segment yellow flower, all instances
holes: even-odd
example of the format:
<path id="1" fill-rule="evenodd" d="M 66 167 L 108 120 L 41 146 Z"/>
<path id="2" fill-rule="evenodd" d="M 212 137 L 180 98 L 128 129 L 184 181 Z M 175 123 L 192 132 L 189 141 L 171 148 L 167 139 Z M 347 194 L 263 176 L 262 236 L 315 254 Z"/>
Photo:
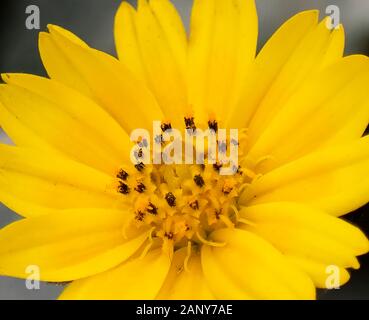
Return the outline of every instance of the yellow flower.
<path id="1" fill-rule="evenodd" d="M 344 36 L 343 26 L 330 31 L 327 18 L 318 24 L 318 11 L 305 11 L 291 18 L 273 36 L 256 57 L 257 15 L 253 0 L 194 0 L 189 39 L 175 9 L 169 0 L 139 0 L 137 11 L 124 1 L 116 15 L 115 34 L 119 60 L 91 48 L 73 34 L 57 26 L 49 26 L 49 32 L 40 34 L 40 54 L 51 80 L 26 74 L 3 74 L 4 84 L 0 85 L 0 124 L 17 146 L 0 145 L 0 201 L 25 218 L 0 230 L 0 275 L 26 278 L 28 265 L 39 266 L 41 280 L 53 282 L 72 282 L 60 297 L 66 299 L 314 299 L 315 289 L 328 287 L 331 275 L 338 277 L 334 283 L 341 285 L 348 281 L 350 268 L 360 268 L 356 257 L 369 251 L 369 242 L 360 230 L 338 218 L 367 203 L 369 199 L 369 137 L 362 137 L 369 120 L 369 63 L 367 57 L 356 55 L 343 58 Z M 241 166 L 236 174 L 226 177 L 219 174 L 220 165 L 133 165 L 130 160 L 131 143 L 129 135 L 136 128 L 151 128 L 153 120 L 162 121 L 163 128 L 238 128 L 240 132 L 239 150 Z M 149 141 L 135 141 L 142 145 Z"/>

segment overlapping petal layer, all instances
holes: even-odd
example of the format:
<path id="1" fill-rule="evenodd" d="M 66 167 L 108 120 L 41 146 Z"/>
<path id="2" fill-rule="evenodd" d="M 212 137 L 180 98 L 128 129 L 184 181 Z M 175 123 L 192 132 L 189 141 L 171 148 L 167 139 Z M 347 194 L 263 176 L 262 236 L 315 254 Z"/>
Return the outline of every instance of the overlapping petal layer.
<path id="1" fill-rule="evenodd" d="M 229 114 L 227 125 L 231 127 L 248 127 L 250 131 L 250 137 L 252 141 L 260 135 L 287 100 L 308 78 L 323 68 L 340 59 L 343 55 L 344 39 L 343 26 L 332 31 L 327 28 L 327 18 L 318 25 L 318 11 L 306 11 L 294 16 L 284 24 L 279 29 L 266 44 L 255 60 L 252 70 L 243 86 L 244 92 L 236 107 Z"/>
<path id="2" fill-rule="evenodd" d="M 187 115 L 188 111 L 186 78 L 187 56 L 187 38 L 185 30 L 179 15 L 169 0 L 139 0 L 137 11 L 130 6 L 127 2 L 123 2 L 116 15 L 115 34 L 118 55 L 121 62 L 149 87 L 157 99 L 168 121 L 177 125 L 182 124 L 182 119 L 177 114 Z"/>
<path id="3" fill-rule="evenodd" d="M 50 77 L 82 92 L 92 98 L 105 108 L 121 125 L 128 132 L 137 128 L 150 128 L 152 125 L 152 119 L 162 120 L 164 117 L 154 97 L 141 80 L 138 80 L 124 65 L 114 58 L 104 53 L 90 48 L 83 45 L 73 37 L 72 39 L 68 32 L 61 28 L 56 26 L 49 26 L 50 33 L 40 33 L 40 52 L 45 67 Z"/>
<path id="4" fill-rule="evenodd" d="M 369 97 L 366 87 L 369 77 L 369 59 L 364 56 L 349 56 L 317 73 L 302 85 L 286 102 L 273 119 L 259 136 L 250 142 L 248 156 L 254 160 L 266 155 L 271 156 L 272 160 L 264 163 L 264 168 L 258 168 L 264 172 L 285 163 L 289 162 L 324 146 L 332 144 L 340 144 L 360 138 L 366 129 L 369 119 Z"/>
<path id="5" fill-rule="evenodd" d="M 161 299 L 168 300 L 166 299 L 181 300 L 209 300 L 214 299 L 214 295 L 210 290 L 203 273 L 200 254 L 193 251 L 190 256 L 187 248 L 183 248 L 176 251 L 173 258 L 170 269 L 163 285 L 156 299 Z"/>
<path id="6" fill-rule="evenodd" d="M 286 164 L 262 176 L 246 189 L 240 197 L 240 204 L 247 205 L 280 201 L 286 201 L 299 202 L 307 204 L 336 216 L 343 215 L 359 208 L 368 202 L 369 186 L 369 181 L 363 178 L 369 170 L 369 137 L 364 137 L 353 142 L 335 146 L 328 147 Z"/>
<path id="7" fill-rule="evenodd" d="M 130 217 L 129 213 L 119 210 L 80 209 L 76 210 L 69 210 L 60 214 L 52 214 L 20 220 L 6 227 L 0 231 L 0 275 L 26 278 L 33 275 L 27 274 L 27 267 L 32 266 L 37 267 L 40 274 L 40 279 L 46 281 L 60 282 L 74 280 L 90 276 L 112 268 L 130 257 L 144 242 L 147 238 L 147 233 L 139 234 L 133 230 L 130 238 L 125 239 L 122 232 L 124 225 Z"/>
<path id="8" fill-rule="evenodd" d="M 170 267 L 170 259 L 158 249 L 150 252 L 143 258 L 139 258 L 133 259 L 108 271 L 99 274 L 92 277 L 76 281 L 69 285 L 60 297 L 63 300 L 80 299 L 97 300 L 127 300 L 142 299 L 147 300 L 154 299 L 158 294 Z"/>
<path id="9" fill-rule="evenodd" d="M 114 173 L 121 164 L 129 162 L 129 154 L 131 146 L 128 134 L 118 125 L 116 121 L 99 106 L 90 99 L 71 89 L 55 81 L 30 75 L 20 74 L 7 74 L 2 77 L 9 84 L 0 86 L 0 98 L 2 103 L 0 110 L 2 116 L 0 123 L 13 141 L 19 146 L 47 149 L 43 151 L 57 151 L 88 165 L 108 173 Z M 42 144 L 36 142 L 42 140 Z M 27 129 L 22 131 L 22 127 Z"/>
<path id="10" fill-rule="evenodd" d="M 348 275 L 344 268 L 358 268 L 359 266 L 356 256 L 364 254 L 369 251 L 369 242 L 364 235 L 359 229 L 340 219 L 331 216 L 321 211 L 297 203 L 277 202 L 245 207 L 240 211 L 240 215 L 246 219 L 251 224 L 244 226 L 244 229 L 257 234 L 271 243 L 279 250 L 309 274 L 316 284 L 320 287 L 326 287 L 325 282 L 327 278 L 327 267 L 333 266 L 341 268 L 342 279 L 340 284 L 344 284 L 348 279 Z"/>
<path id="11" fill-rule="evenodd" d="M 258 22 L 254 0 L 237 0 L 233 1 L 219 0 L 211 0 L 205 1 L 195 0 L 192 11 L 188 55 L 188 74 L 189 102 L 200 121 L 207 121 L 209 117 L 215 117 L 221 123 L 240 94 L 243 82 L 249 70 L 255 56 L 256 51 Z"/>
<path id="12" fill-rule="evenodd" d="M 221 229 L 211 234 L 211 239 L 217 242 L 228 243 L 223 247 L 219 248 L 215 247 L 203 246 L 201 254 L 204 275 L 207 281 L 216 298 L 221 299 L 314 299 L 315 295 L 315 288 L 309 277 L 304 273 L 300 271 L 269 243 L 251 232 L 237 229 Z"/>
<path id="13" fill-rule="evenodd" d="M 0 198 L 2 202 L 18 213 L 25 216 L 34 216 L 46 213 L 51 209 L 88 208 L 125 208 L 123 199 L 118 194 L 112 181 L 112 177 L 75 161 L 51 153 L 43 154 L 38 150 L 10 146 L 0 145 Z"/>

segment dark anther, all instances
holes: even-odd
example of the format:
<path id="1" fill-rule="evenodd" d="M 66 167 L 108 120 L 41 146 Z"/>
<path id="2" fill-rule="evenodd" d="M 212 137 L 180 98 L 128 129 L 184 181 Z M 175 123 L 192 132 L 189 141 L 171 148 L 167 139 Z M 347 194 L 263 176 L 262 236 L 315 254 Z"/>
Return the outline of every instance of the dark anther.
<path id="1" fill-rule="evenodd" d="M 191 229 L 190 226 L 189 227 L 186 223 L 185 228 L 186 226 L 185 231 L 189 231 Z"/>
<path id="2" fill-rule="evenodd" d="M 214 166 L 213 167 L 215 171 L 219 172 L 222 167 L 222 164 L 216 163 L 212 165 Z"/>
<path id="3" fill-rule="evenodd" d="M 143 157 L 143 152 L 142 148 L 140 149 L 139 149 L 138 153 L 138 157 L 141 158 Z"/>
<path id="4" fill-rule="evenodd" d="M 219 152 L 224 153 L 227 151 L 227 146 L 226 142 L 222 141 L 221 140 L 218 144 L 218 148 Z"/>
<path id="5" fill-rule="evenodd" d="M 223 186 L 222 191 L 225 195 L 227 195 L 234 189 L 231 187 L 224 187 Z"/>
<path id="6" fill-rule="evenodd" d="M 163 139 L 163 135 L 157 135 L 154 140 L 155 140 L 155 143 L 159 144 L 163 144 L 164 143 Z"/>
<path id="7" fill-rule="evenodd" d="M 148 147 L 148 143 L 147 139 L 142 139 L 138 144 L 138 146 L 142 148 L 146 148 Z"/>
<path id="8" fill-rule="evenodd" d="M 242 168 L 241 170 L 241 166 L 238 166 L 238 168 L 234 167 L 233 170 L 234 168 L 234 172 L 238 173 L 240 175 L 244 174 L 243 173 Z"/>
<path id="9" fill-rule="evenodd" d="M 215 212 L 215 216 L 218 221 L 220 219 L 221 211 L 222 210 L 216 210 Z"/>
<path id="10" fill-rule="evenodd" d="M 186 129 L 191 130 L 193 131 L 191 132 L 195 132 L 196 130 L 195 122 L 194 121 L 194 117 L 190 117 L 190 118 L 185 117 L 184 119 L 185 123 Z"/>
<path id="11" fill-rule="evenodd" d="M 164 123 L 162 124 L 161 125 L 161 130 L 164 132 L 168 130 L 172 129 L 171 123 Z"/>
<path id="12" fill-rule="evenodd" d="M 205 164 L 201 164 L 199 165 L 202 170 L 205 170 L 205 166 L 206 168 Z"/>
<path id="13" fill-rule="evenodd" d="M 231 144 L 237 146 L 239 145 L 239 142 L 235 139 L 231 139 Z"/>
<path id="14" fill-rule="evenodd" d="M 139 182 L 135 188 L 135 192 L 136 191 L 139 193 L 143 193 L 146 189 L 145 185 L 144 184 L 140 182 L 140 184 Z"/>
<path id="15" fill-rule="evenodd" d="M 135 167 L 139 172 L 143 171 L 143 170 L 145 167 L 145 165 L 141 162 L 137 164 L 136 163 Z"/>
<path id="16" fill-rule="evenodd" d="M 124 180 L 122 181 L 126 181 L 128 177 L 129 176 L 127 172 L 122 169 L 118 172 L 118 173 L 116 177 L 119 179 Z"/>
<path id="17" fill-rule="evenodd" d="M 137 211 L 136 214 L 135 219 L 139 221 L 143 221 L 145 217 L 145 213 L 141 211 Z"/>
<path id="18" fill-rule="evenodd" d="M 150 202 L 147 208 L 147 210 L 150 214 L 157 215 L 158 211 L 158 209 L 155 205 Z"/>
<path id="19" fill-rule="evenodd" d="M 197 200 L 190 202 L 189 205 L 193 210 L 198 210 L 199 208 L 199 204 Z"/>
<path id="20" fill-rule="evenodd" d="M 139 150 L 134 152 L 135 159 L 138 160 L 142 158 L 143 156 L 143 150 L 141 147 Z"/>
<path id="21" fill-rule="evenodd" d="M 200 175 L 195 175 L 194 178 L 194 182 L 195 182 L 197 186 L 202 187 L 206 184 L 205 183 L 203 177 Z"/>
<path id="22" fill-rule="evenodd" d="M 122 193 L 123 194 L 128 194 L 130 191 L 130 189 L 128 185 L 121 181 L 119 181 L 118 192 Z"/>
<path id="23" fill-rule="evenodd" d="M 171 240 L 172 240 L 174 236 L 173 232 L 165 232 L 164 236 L 168 239 Z"/>
<path id="24" fill-rule="evenodd" d="M 217 121 L 213 120 L 209 120 L 208 122 L 208 126 L 210 130 L 213 130 L 216 134 L 218 130 L 218 125 Z"/>
<path id="25" fill-rule="evenodd" d="M 176 206 L 176 198 L 172 192 L 168 192 L 165 196 L 165 200 L 167 201 L 168 205 L 172 207 Z"/>

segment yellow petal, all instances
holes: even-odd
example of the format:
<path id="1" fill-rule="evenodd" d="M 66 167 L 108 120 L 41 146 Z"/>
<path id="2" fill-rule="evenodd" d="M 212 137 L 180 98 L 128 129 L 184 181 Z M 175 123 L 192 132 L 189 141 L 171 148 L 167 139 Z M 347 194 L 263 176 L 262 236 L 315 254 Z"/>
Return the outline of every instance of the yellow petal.
<path id="1" fill-rule="evenodd" d="M 42 61 L 47 72 L 50 77 L 59 81 L 73 88 L 87 96 L 93 97 L 93 93 L 84 78 L 82 74 L 78 73 L 77 71 L 67 56 L 63 55 L 59 48 L 47 33 L 41 32 L 39 35 L 39 48 Z M 87 44 L 77 37 L 70 32 L 57 26 L 53 26 L 56 30 L 64 35 L 68 39 L 77 45 L 79 45 L 83 48 L 88 48 Z"/>
<path id="2" fill-rule="evenodd" d="M 136 25 L 136 12 L 129 2 L 123 1 L 120 6 L 116 14 L 115 19 L 114 33 L 117 53 L 120 61 L 139 79 L 146 82 L 146 71 L 141 56 L 141 49 L 138 43 Z"/>
<path id="3" fill-rule="evenodd" d="M 185 114 L 187 103 L 185 77 L 187 57 L 187 44 L 186 33 L 180 17 L 175 8 L 169 0 L 151 0 L 148 4 L 147 0 L 139 0 L 137 13 L 128 3 L 123 2 L 116 16 L 115 33 L 118 54 L 120 59 L 126 67 L 130 69 L 134 74 L 145 82 L 155 95 L 168 120 L 182 119 Z M 179 118 L 177 112 L 181 113 Z"/>
<path id="4" fill-rule="evenodd" d="M 115 172 L 122 162 L 128 162 L 131 147 L 131 143 L 128 136 L 109 114 L 91 100 L 75 91 L 55 81 L 44 78 L 23 74 L 4 74 L 3 79 L 11 86 L 1 86 L 0 97 L 8 112 L 12 113 L 19 122 L 19 126 L 24 125 L 47 144 L 72 158 L 110 173 Z M 18 129 L 10 130 L 9 135 L 17 145 L 39 146 L 28 140 L 26 131 L 18 142 Z M 9 127 L 7 119 L 3 119 L 5 130 Z M 14 140 L 12 135 L 15 131 Z"/>
<path id="5" fill-rule="evenodd" d="M 35 210 L 40 207 L 60 209 L 88 207 L 105 208 L 117 208 L 123 206 L 125 199 L 120 197 L 112 185 L 112 177 L 77 162 L 48 153 L 0 144 L 0 198 L 3 203 L 20 214 L 27 216 L 42 214 Z M 30 203 L 30 208 L 26 205 Z"/>
<path id="6" fill-rule="evenodd" d="M 251 223 L 243 228 L 249 231 L 253 232 L 265 239 L 286 255 L 300 257 L 326 265 L 326 266 L 333 265 L 344 268 L 358 268 L 356 256 L 369 252 L 369 241 L 359 229 L 339 219 L 319 210 L 308 207 L 302 204 L 283 202 L 277 202 L 245 207 L 240 211 L 240 215 Z"/>
<path id="7" fill-rule="evenodd" d="M 185 268 L 185 263 L 188 252 L 187 248 L 182 248 L 175 252 L 172 260 L 171 267 L 163 286 L 157 297 L 160 300 L 211 300 L 215 298 L 209 289 L 203 274 L 200 255 L 194 251 L 191 255 Z"/>
<path id="8" fill-rule="evenodd" d="M 369 199 L 369 184 L 368 179 L 364 179 L 369 169 L 369 137 L 365 137 L 351 143 L 328 147 L 308 155 L 274 170 L 257 179 L 250 187 L 246 189 L 240 197 L 240 204 L 248 205 L 280 201 L 301 202 L 322 210 L 336 216 L 342 215 L 357 209 L 367 203 Z"/>
<path id="9" fill-rule="evenodd" d="M 76 281 L 67 287 L 59 298 L 63 300 L 127 300 L 144 299 L 142 300 L 154 299 L 157 295 L 165 279 L 170 267 L 170 262 L 169 257 L 163 254 L 160 248 L 149 253 L 143 258 L 132 259 L 121 265 L 111 270 L 92 277 Z"/>
<path id="10" fill-rule="evenodd" d="M 343 44 L 344 38 L 341 30 L 330 31 L 326 26 L 326 19 L 317 26 L 318 16 L 318 11 L 305 11 L 296 15 L 286 22 L 272 37 L 267 43 L 256 58 L 254 66 L 244 86 L 244 91 L 242 97 L 230 115 L 228 122 L 229 126 L 249 127 L 250 141 L 254 141 L 268 125 L 269 121 L 275 116 L 293 92 L 307 79 L 323 67 L 335 62 L 343 55 Z M 342 41 L 341 45 L 336 43 Z"/>
<path id="11" fill-rule="evenodd" d="M 326 25 L 326 18 L 316 27 L 312 31 L 306 35 L 306 38 L 300 43 L 279 73 L 277 78 L 273 81 L 272 85 L 263 98 L 258 108 L 249 125 L 250 130 L 249 134 L 252 141 L 257 138 L 266 127 L 292 94 L 312 75 L 321 69 L 321 62 L 327 64 L 327 58 L 326 54 L 332 38 L 332 35 Z M 336 57 L 335 59 L 330 62 L 336 62 Z M 338 31 L 334 30 L 333 34 Z M 340 53 L 342 57 L 343 52 Z"/>
<path id="12" fill-rule="evenodd" d="M 133 129 L 142 128 L 152 128 L 152 120 L 162 120 L 163 116 L 161 111 L 152 95 L 142 82 L 136 79 L 128 69 L 121 63 L 113 57 L 96 50 L 84 47 L 78 44 L 65 35 L 63 29 L 53 26 L 49 26 L 50 34 L 46 33 L 40 33 L 40 50 L 42 59 L 50 77 L 66 84 L 92 97 L 112 115 L 129 134 Z M 77 77 L 83 79 L 83 85 L 88 88 L 90 94 L 73 80 Z M 60 71 L 58 65 L 63 66 L 62 61 L 67 61 L 70 65 L 66 74 L 64 70 Z"/>
<path id="13" fill-rule="evenodd" d="M 265 162 L 262 171 L 265 172 L 284 163 L 298 158 L 324 145 L 335 143 L 340 143 L 360 138 L 364 132 L 369 121 L 369 95 L 366 89 L 366 85 L 369 80 L 369 59 L 364 56 L 350 56 L 319 73 L 301 87 L 287 102 L 266 128 L 250 150 L 249 157 L 256 159 L 269 154 L 274 161 Z M 339 141 L 335 136 L 339 134 Z M 343 136 L 343 131 L 347 136 Z"/>
<path id="14" fill-rule="evenodd" d="M 290 256 L 286 256 L 287 259 L 298 267 L 303 271 L 307 273 L 314 283 L 317 288 L 332 289 L 332 285 L 329 281 L 329 276 L 332 275 L 332 270 L 338 277 L 337 281 L 334 282 L 334 289 L 336 285 L 339 287 L 347 283 L 350 279 L 350 275 L 347 270 L 341 267 L 326 264 L 317 262 L 313 260 L 301 257 Z"/>
<path id="15" fill-rule="evenodd" d="M 194 108 L 194 112 L 199 114 L 201 120 L 207 121 L 209 116 L 215 116 L 218 121 L 222 121 L 232 105 L 237 99 L 245 77 L 255 56 L 257 39 L 257 15 L 254 0 L 237 0 L 233 1 L 223 0 L 195 0 L 192 11 L 189 50 L 189 70 L 188 79 L 190 104 Z"/>
<path id="16" fill-rule="evenodd" d="M 299 270 L 271 245 L 254 234 L 247 231 L 236 229 L 232 230 L 228 229 L 214 231 L 210 238 L 214 241 L 228 243 L 223 247 L 215 247 L 203 246 L 202 251 L 202 261 L 204 274 L 214 295 L 219 299 L 242 299 L 250 297 L 254 299 L 315 299 L 315 288 L 308 276 Z"/>
<path id="17" fill-rule="evenodd" d="M 17 145 L 30 147 L 31 145 L 35 148 L 41 149 L 45 149 L 51 151 L 58 152 L 50 146 L 44 139 L 40 137 L 29 128 L 20 122 L 15 115 L 8 110 L 2 103 L 0 98 L 0 120 L 1 126 L 13 143 Z"/>
<path id="18" fill-rule="evenodd" d="M 320 64 L 320 68 L 324 68 L 341 59 L 344 53 L 345 45 L 345 32 L 344 27 L 341 23 L 337 28 L 335 28 L 331 34 L 330 40 L 324 57 Z"/>
<path id="19" fill-rule="evenodd" d="M 38 217 L 24 219 L 9 225 L 0 231 L 0 275 L 25 278 L 33 275 L 27 274 L 27 266 L 38 266 L 41 280 L 56 282 L 69 281 L 86 277 L 99 273 L 114 267 L 129 258 L 143 243 L 147 238 L 147 232 L 142 234 L 136 231 L 136 235 L 129 239 L 125 239 L 122 234 L 122 229 L 131 213 L 118 210 L 79 209 L 57 214 L 45 215 Z"/>

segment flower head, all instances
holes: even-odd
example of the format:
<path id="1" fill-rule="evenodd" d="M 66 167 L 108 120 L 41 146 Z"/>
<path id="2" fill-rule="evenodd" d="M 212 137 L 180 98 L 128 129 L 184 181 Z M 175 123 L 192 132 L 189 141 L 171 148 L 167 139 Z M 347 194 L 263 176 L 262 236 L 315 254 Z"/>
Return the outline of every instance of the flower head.
<path id="1" fill-rule="evenodd" d="M 356 256 L 369 252 L 369 243 L 362 231 L 338 218 L 366 204 L 369 199 L 369 181 L 364 178 L 369 168 L 369 139 L 363 136 L 369 117 L 369 97 L 366 87 L 369 77 L 368 57 L 356 55 L 343 57 L 344 39 L 343 26 L 330 30 L 326 19 L 319 23 L 317 11 L 305 11 L 287 20 L 256 56 L 257 18 L 254 0 L 194 0 L 189 37 L 177 12 L 169 0 L 139 0 L 137 9 L 123 1 L 116 16 L 115 33 L 119 60 L 92 48 L 71 33 L 51 24 L 47 33 L 40 33 L 40 54 L 50 79 L 24 74 L 2 74 L 5 84 L 0 85 L 0 124 L 16 146 L 0 145 L 0 201 L 25 218 L 0 230 L 0 275 L 27 278 L 27 265 L 39 266 L 41 280 L 53 282 L 71 282 L 60 297 L 66 299 L 315 299 L 315 289 L 329 286 L 327 270 L 335 271 L 335 285 L 342 285 L 350 279 L 347 269 L 360 267 Z M 145 155 L 171 158 L 169 134 L 175 129 L 184 130 L 192 139 L 208 129 L 216 146 L 215 161 L 210 147 L 197 142 L 190 145 L 181 138 L 179 161 L 152 163 L 141 161 Z M 222 174 L 225 164 L 217 158 L 232 149 L 237 149 L 237 166 L 233 162 L 233 174 Z M 159 132 L 150 138 L 129 139 L 131 132 L 139 128 L 150 130 L 153 121 L 160 121 Z M 228 134 L 220 137 L 221 128 L 238 129 L 237 139 Z M 192 160 L 199 151 L 203 161 L 196 163 L 183 161 L 190 151 Z"/>

